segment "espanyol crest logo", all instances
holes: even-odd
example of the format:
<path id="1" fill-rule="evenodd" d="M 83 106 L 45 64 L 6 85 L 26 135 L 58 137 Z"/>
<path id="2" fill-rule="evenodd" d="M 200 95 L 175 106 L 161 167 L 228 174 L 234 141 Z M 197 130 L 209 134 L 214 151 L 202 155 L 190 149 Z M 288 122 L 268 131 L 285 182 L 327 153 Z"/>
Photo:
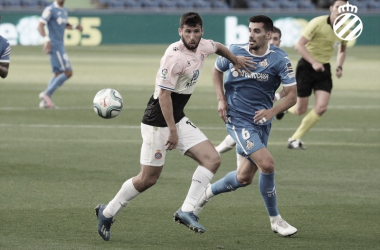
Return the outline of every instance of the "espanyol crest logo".
<path id="1" fill-rule="evenodd" d="M 361 19 L 356 15 L 352 13 L 348 12 L 349 11 L 353 11 L 351 12 L 357 13 L 358 9 L 357 6 L 349 4 L 348 0 L 345 5 L 339 6 L 338 11 L 339 13 L 344 12 L 336 18 L 333 25 L 333 29 L 336 36 L 343 40 L 348 41 L 353 40 L 360 36 L 360 33 L 361 35 L 363 29 L 363 25 Z"/>

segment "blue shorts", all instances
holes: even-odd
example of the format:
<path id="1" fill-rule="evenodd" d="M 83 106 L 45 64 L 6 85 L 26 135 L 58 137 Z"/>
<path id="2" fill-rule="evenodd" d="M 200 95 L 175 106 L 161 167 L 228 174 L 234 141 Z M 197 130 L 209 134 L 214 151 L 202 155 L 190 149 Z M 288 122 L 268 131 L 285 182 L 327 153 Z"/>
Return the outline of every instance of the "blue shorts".
<path id="1" fill-rule="evenodd" d="M 50 61 L 52 68 L 52 72 L 57 73 L 63 72 L 66 71 L 71 71 L 72 69 L 70 61 L 68 55 L 63 47 L 61 47 L 61 48 L 53 50 L 54 49 L 51 50 L 50 57 Z"/>
<path id="2" fill-rule="evenodd" d="M 232 136 L 236 143 L 236 149 L 237 153 L 249 159 L 249 155 L 253 153 L 262 148 L 266 148 L 268 141 L 271 128 L 271 123 L 263 125 L 258 125 L 253 123 L 253 121 L 249 122 L 244 119 L 233 117 L 228 117 L 226 127 L 230 135 Z"/>

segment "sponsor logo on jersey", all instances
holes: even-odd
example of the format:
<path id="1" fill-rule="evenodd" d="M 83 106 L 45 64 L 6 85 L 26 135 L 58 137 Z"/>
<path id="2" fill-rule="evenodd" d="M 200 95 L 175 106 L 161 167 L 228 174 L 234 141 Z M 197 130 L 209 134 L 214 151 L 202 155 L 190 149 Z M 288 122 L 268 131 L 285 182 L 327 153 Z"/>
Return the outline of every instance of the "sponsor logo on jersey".
<path id="1" fill-rule="evenodd" d="M 162 154 L 160 150 L 157 150 L 156 154 L 155 152 L 155 158 L 157 159 L 161 159 L 162 158 Z"/>
<path id="2" fill-rule="evenodd" d="M 166 80 L 167 79 L 168 69 L 164 68 L 166 69 L 162 69 L 161 72 L 161 79 L 162 79 Z"/>
<path id="3" fill-rule="evenodd" d="M 198 71 L 200 70 L 196 70 L 194 71 L 193 72 L 193 76 L 191 80 L 186 84 L 186 88 L 188 88 L 196 84 L 197 81 L 199 77 L 200 72 Z"/>
<path id="4" fill-rule="evenodd" d="M 265 82 L 269 80 L 269 74 L 265 73 L 249 73 L 244 70 L 243 71 L 242 69 L 243 77 L 247 78 L 251 78 L 255 79 L 259 81 Z M 234 77 L 236 77 L 239 75 L 237 74 L 233 74 Z"/>
<path id="5" fill-rule="evenodd" d="M 264 59 L 264 60 L 260 62 L 260 66 L 263 68 L 266 68 L 269 64 L 268 60 L 266 59 Z"/>
<path id="6" fill-rule="evenodd" d="M 180 49 L 177 47 L 173 47 L 173 51 L 178 51 Z"/>

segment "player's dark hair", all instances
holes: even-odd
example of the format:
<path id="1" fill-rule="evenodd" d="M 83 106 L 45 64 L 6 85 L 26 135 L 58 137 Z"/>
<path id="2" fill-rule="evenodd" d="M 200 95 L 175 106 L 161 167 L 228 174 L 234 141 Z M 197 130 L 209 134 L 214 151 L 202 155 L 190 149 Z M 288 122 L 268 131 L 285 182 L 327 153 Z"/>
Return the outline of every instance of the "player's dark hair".
<path id="1" fill-rule="evenodd" d="M 282 34 L 280 29 L 275 26 L 273 26 L 273 33 L 279 33 L 279 38 L 281 39 Z"/>
<path id="2" fill-rule="evenodd" d="M 184 25 L 187 25 L 191 27 L 196 27 L 194 26 L 201 25 L 199 26 L 203 27 L 203 21 L 201 17 L 198 13 L 193 12 L 189 12 L 184 14 L 183 14 L 180 19 L 180 28 L 183 28 Z"/>
<path id="3" fill-rule="evenodd" d="M 341 1 L 348 2 L 348 0 L 331 0 L 330 2 L 330 6 L 332 6 L 336 3 L 334 2 Z"/>
<path id="4" fill-rule="evenodd" d="M 263 15 L 256 15 L 258 16 L 253 16 L 249 18 L 249 22 L 256 23 L 262 23 L 264 24 L 263 27 L 266 32 L 271 31 L 273 31 L 273 23 L 272 19 L 267 16 Z"/>

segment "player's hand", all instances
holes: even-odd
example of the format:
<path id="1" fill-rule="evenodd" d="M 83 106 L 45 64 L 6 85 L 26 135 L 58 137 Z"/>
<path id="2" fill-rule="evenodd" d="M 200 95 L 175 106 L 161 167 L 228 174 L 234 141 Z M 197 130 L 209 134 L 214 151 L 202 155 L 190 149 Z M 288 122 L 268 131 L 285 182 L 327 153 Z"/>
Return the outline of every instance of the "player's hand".
<path id="1" fill-rule="evenodd" d="M 256 111 L 253 119 L 254 123 L 259 124 L 259 125 L 263 124 L 269 120 L 271 120 L 272 119 L 274 115 L 271 110 L 267 110 L 263 109 L 263 110 Z"/>
<path id="2" fill-rule="evenodd" d="M 43 47 L 43 51 L 47 54 L 49 54 L 51 51 L 51 42 L 49 41 L 45 43 Z"/>
<path id="3" fill-rule="evenodd" d="M 80 31 L 81 33 L 83 30 L 83 29 L 82 25 L 78 24 L 76 27 L 76 29 Z"/>
<path id="4" fill-rule="evenodd" d="M 228 105 L 226 101 L 225 100 L 220 100 L 222 101 L 219 101 L 218 106 L 218 110 L 219 116 L 224 120 L 222 121 L 226 122 L 227 118 Z"/>
<path id="5" fill-rule="evenodd" d="M 324 72 L 325 70 L 324 66 L 322 66 L 324 65 L 318 62 L 314 62 L 312 65 L 313 69 L 317 72 Z"/>
<path id="6" fill-rule="evenodd" d="M 241 69 L 244 69 L 246 72 L 251 73 L 251 72 L 249 69 L 249 68 L 256 69 L 256 65 L 257 63 L 252 61 L 252 58 L 248 57 L 241 56 L 237 56 L 237 60 L 235 64 L 233 64 L 234 68 L 239 74 L 240 75 L 242 75 L 242 73 Z"/>
<path id="7" fill-rule="evenodd" d="M 176 148 L 178 143 L 179 137 L 178 139 L 178 135 L 176 131 L 172 131 L 174 132 L 169 132 L 167 140 L 165 146 L 166 150 L 171 150 Z"/>
<path id="8" fill-rule="evenodd" d="M 336 70 L 336 74 L 337 78 L 341 78 L 342 76 L 342 68 L 341 67 L 337 67 Z"/>

